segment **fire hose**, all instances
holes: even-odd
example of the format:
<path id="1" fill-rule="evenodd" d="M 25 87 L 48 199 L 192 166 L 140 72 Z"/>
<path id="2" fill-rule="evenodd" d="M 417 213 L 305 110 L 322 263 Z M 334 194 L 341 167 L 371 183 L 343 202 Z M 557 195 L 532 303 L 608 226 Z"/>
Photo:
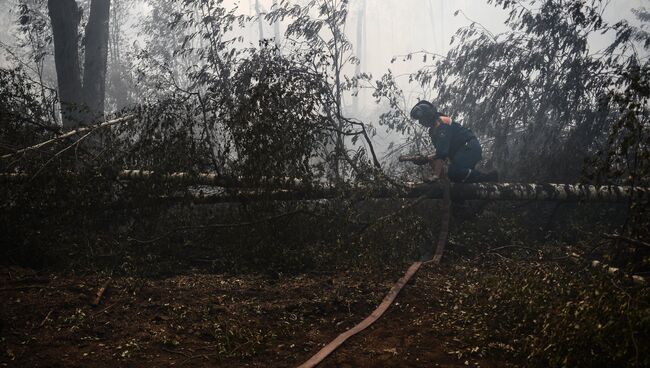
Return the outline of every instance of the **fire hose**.
<path id="1" fill-rule="evenodd" d="M 403 276 L 395 283 L 379 305 L 370 315 L 352 328 L 342 333 L 322 348 L 308 360 L 299 366 L 299 368 L 310 368 L 316 366 L 351 337 L 366 329 L 381 317 L 388 309 L 404 286 L 405 286 L 422 265 L 430 263 L 440 263 L 448 237 L 449 229 L 451 206 L 451 198 L 450 183 L 446 173 L 446 167 L 443 161 L 439 160 L 433 161 L 434 173 L 444 184 L 444 190 L 441 211 L 441 215 L 440 230 L 436 247 L 435 252 L 432 259 L 428 261 L 419 261 L 412 263 Z M 431 157 L 413 157 L 403 157 L 399 159 L 402 161 L 425 162 L 431 162 Z"/>

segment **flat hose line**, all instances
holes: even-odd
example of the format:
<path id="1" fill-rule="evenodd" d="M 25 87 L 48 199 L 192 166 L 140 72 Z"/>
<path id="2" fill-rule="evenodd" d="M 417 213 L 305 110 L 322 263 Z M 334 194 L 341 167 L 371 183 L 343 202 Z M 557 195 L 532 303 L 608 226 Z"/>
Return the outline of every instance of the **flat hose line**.
<path id="1" fill-rule="evenodd" d="M 432 259 L 426 262 L 419 261 L 415 262 L 408 268 L 406 272 L 393 286 L 380 304 L 369 316 L 352 328 L 339 335 L 309 359 L 297 368 L 310 368 L 314 367 L 320 363 L 328 356 L 345 342 L 346 340 L 364 330 L 375 322 L 383 315 L 393 302 L 402 289 L 423 264 L 434 263 L 439 263 L 441 259 L 447 241 L 449 230 L 451 205 L 450 184 L 449 180 L 444 180 L 444 188 L 443 199 L 441 209 L 441 227 L 435 253 Z"/>

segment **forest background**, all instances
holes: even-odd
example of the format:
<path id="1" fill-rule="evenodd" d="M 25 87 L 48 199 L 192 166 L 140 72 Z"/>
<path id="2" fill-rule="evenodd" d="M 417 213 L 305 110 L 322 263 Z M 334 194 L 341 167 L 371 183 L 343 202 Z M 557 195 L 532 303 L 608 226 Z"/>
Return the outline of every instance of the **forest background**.
<path id="1" fill-rule="evenodd" d="M 648 119 L 650 19 L 645 3 L 555 0 L 466 2 L 457 13 L 450 2 L 386 2 L 327 0 L 297 2 L 151 1 L 58 1 L 2 1 L 2 67 L 0 71 L 0 153 L 2 157 L 2 257 L 7 263 L 43 269 L 137 275 L 162 275 L 188 271 L 294 273 L 364 267 L 383 275 L 417 256 L 420 244 L 431 239 L 432 220 L 413 213 L 380 216 L 371 198 L 388 187 L 394 189 L 393 207 L 408 182 L 422 180 L 420 169 L 398 162 L 399 155 L 432 152 L 427 133 L 409 119 L 408 110 L 419 99 L 428 99 L 477 133 L 485 149 L 483 167 L 499 169 L 504 181 L 573 183 L 650 187 L 650 123 Z M 635 283 L 650 271 L 648 198 L 634 196 L 624 205 L 601 207 L 584 203 L 524 203 L 524 216 L 520 205 L 492 203 L 476 218 L 460 218 L 452 236 L 452 260 L 472 264 L 483 251 L 511 245 L 515 273 L 498 274 L 506 259 L 481 263 L 494 277 L 500 301 L 521 312 L 495 331 L 484 330 L 486 342 L 507 331 L 522 335 L 519 348 L 496 346 L 486 347 L 561 365 L 600 363 L 649 365 L 650 356 L 641 348 L 650 336 L 650 311 L 647 285 Z M 113 122 L 109 129 L 93 128 L 45 149 L 19 150 L 101 120 Z M 164 177 L 177 171 L 195 179 L 207 172 L 225 180 L 218 188 Z M 276 202 L 279 192 L 296 191 L 312 199 L 324 188 L 334 188 L 329 200 Z M 617 269 L 614 276 L 584 268 L 595 261 Z M 568 291 L 559 294 L 545 287 L 549 282 Z M 516 273 L 525 277 L 513 284 Z M 541 225 L 539 213 L 549 218 Z"/>

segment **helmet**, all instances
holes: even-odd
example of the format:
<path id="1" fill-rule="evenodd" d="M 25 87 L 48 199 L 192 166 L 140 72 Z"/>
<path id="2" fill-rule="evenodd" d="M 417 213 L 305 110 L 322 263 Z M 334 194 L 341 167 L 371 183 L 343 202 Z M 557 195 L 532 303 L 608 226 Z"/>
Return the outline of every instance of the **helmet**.
<path id="1" fill-rule="evenodd" d="M 435 122 L 439 118 L 439 114 L 437 110 L 433 104 L 425 100 L 421 100 L 413 107 L 410 113 L 411 118 L 417 120 L 421 122 Z"/>

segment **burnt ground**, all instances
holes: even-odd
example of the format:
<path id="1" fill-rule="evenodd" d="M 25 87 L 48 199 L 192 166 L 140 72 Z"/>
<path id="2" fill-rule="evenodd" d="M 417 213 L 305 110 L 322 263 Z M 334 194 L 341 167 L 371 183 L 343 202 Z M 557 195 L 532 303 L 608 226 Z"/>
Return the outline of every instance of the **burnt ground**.
<path id="1" fill-rule="evenodd" d="M 379 275 L 370 275 L 362 270 L 343 273 L 278 276 L 193 274 L 160 279 L 113 277 L 98 307 L 93 307 L 90 302 L 107 277 L 44 273 L 18 268 L 3 268 L 0 273 L 2 302 L 0 306 L 0 366 L 23 367 L 218 367 L 293 367 L 303 362 L 326 343 L 367 316 L 377 305 L 408 265 Z M 463 312 L 451 313 L 458 307 L 449 303 L 461 289 L 452 266 L 426 265 L 418 272 L 383 317 L 367 330 L 352 338 L 323 363 L 321 367 L 462 367 L 466 366 L 499 367 L 515 364 L 507 354 L 486 354 L 484 347 L 468 346 L 473 329 L 449 328 L 450 324 L 462 323 Z"/>

